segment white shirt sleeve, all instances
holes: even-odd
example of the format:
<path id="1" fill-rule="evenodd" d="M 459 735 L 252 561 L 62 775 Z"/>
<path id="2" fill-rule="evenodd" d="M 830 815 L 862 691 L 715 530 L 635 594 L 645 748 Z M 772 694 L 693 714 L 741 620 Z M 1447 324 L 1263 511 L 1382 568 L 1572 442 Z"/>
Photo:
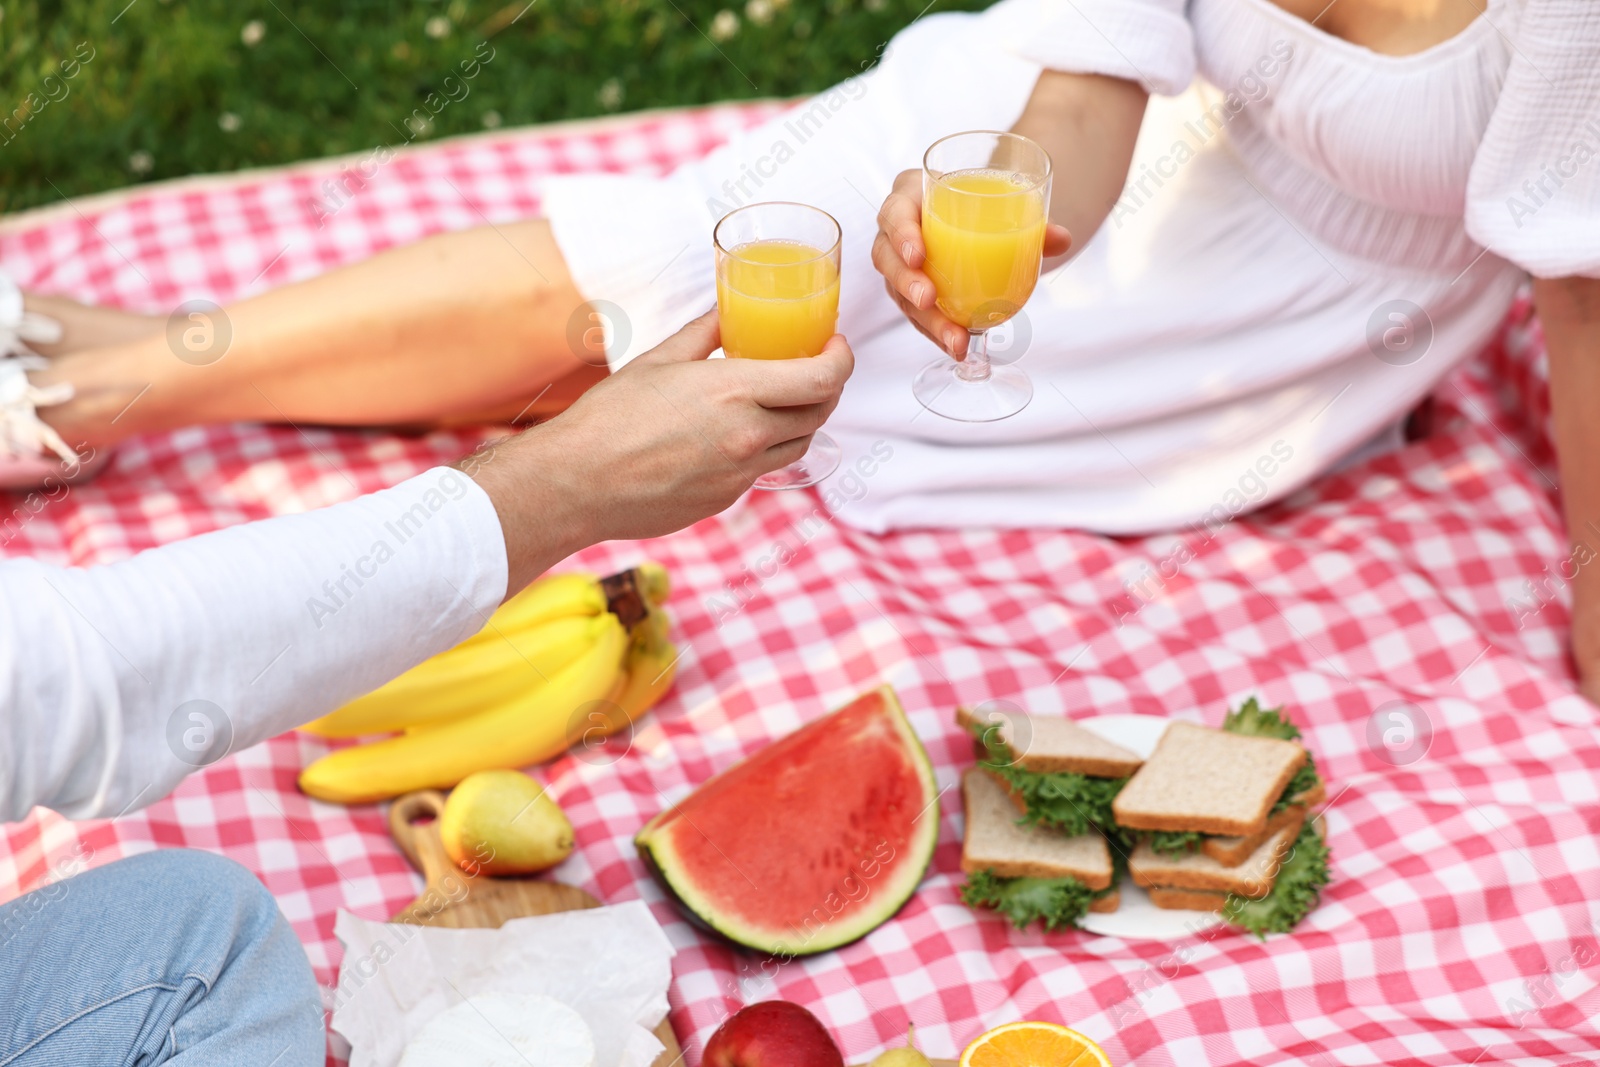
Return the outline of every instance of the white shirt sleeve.
<path id="1" fill-rule="evenodd" d="M 1600 5 L 1591 0 L 1542 0 L 1527 4 L 1515 34 L 1512 57 L 1498 103 L 1473 164 L 1469 180 L 1465 221 L 1468 233 L 1476 242 L 1539 277 L 1600 276 Z"/>
<path id="2" fill-rule="evenodd" d="M 0 561 L 0 822 L 18 820 L 37 804 L 75 818 L 113 816 L 160 799 L 187 773 L 327 712 L 477 631 L 506 594 L 507 560 L 499 518 L 485 491 L 462 472 L 438 467 L 388 490 L 318 511 L 252 523 L 151 550 L 123 562 L 86 569 L 54 568 L 29 560 Z"/>
<path id="3" fill-rule="evenodd" d="M 985 14 L 998 28 L 1005 46 L 1015 54 L 1055 71 L 1106 75 L 1139 82 L 1148 93 L 1179 95 L 1189 86 L 1197 70 L 1193 34 L 1186 14 L 1187 0 L 1003 0 Z"/>

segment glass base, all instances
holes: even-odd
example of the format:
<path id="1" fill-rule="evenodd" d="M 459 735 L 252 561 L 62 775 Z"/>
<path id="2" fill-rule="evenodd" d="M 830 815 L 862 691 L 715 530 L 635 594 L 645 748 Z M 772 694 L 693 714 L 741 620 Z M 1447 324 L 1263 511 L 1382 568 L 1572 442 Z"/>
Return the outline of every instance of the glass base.
<path id="1" fill-rule="evenodd" d="M 948 357 L 940 357 L 923 368 L 913 382 L 913 394 L 927 410 L 947 419 L 972 423 L 998 421 L 1015 415 L 1027 407 L 1033 396 L 1032 383 L 1025 373 L 1011 365 L 991 365 L 989 376 L 981 381 L 969 381 L 960 376 L 961 364 Z"/>
<path id="2" fill-rule="evenodd" d="M 805 488 L 817 484 L 837 470 L 841 461 L 841 451 L 837 443 L 825 433 L 819 431 L 813 435 L 808 450 L 802 458 L 784 467 L 761 476 L 754 481 L 753 488 L 761 490 L 773 491 Z"/>

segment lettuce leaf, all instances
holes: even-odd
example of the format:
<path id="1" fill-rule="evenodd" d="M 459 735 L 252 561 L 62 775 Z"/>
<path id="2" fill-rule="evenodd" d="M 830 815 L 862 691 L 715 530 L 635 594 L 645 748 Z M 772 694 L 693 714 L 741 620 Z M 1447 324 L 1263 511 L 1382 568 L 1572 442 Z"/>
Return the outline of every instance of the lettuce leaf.
<path id="1" fill-rule="evenodd" d="M 998 739 L 997 731 L 974 728 L 974 735 L 987 754 L 978 765 L 991 771 L 1022 797 L 1027 810 L 1019 821 L 1027 825 L 1042 825 L 1056 829 L 1070 836 L 1085 833 L 1096 827 L 1119 840 L 1124 838 L 1113 817 L 1111 803 L 1129 779 L 1096 778 L 1069 772 L 1040 773 L 1026 770 L 1017 764 L 1008 746 Z"/>
<path id="2" fill-rule="evenodd" d="M 1252 696 L 1237 709 L 1226 713 L 1221 728 L 1240 735 L 1266 737 L 1297 742 L 1301 737 L 1301 731 L 1283 716 L 1284 708 L 1266 709 L 1262 708 L 1257 698 Z"/>
<path id="3" fill-rule="evenodd" d="M 1308 751 L 1306 759 L 1274 804 L 1268 815 L 1275 814 L 1289 807 L 1293 799 L 1317 787 L 1321 781 L 1312 756 Z"/>
<path id="4" fill-rule="evenodd" d="M 1208 835 L 1197 831 L 1152 831 L 1147 834 L 1147 838 L 1154 851 L 1161 855 L 1171 858 L 1179 858 L 1197 850 Z"/>
<path id="5" fill-rule="evenodd" d="M 1027 810 L 1020 820 L 1026 825 L 1041 825 L 1056 829 L 1069 836 L 1081 834 L 1096 828 L 1117 833 L 1111 803 L 1127 780 L 1094 778 L 1074 773 L 1041 773 L 1027 771 L 1013 764 L 985 761 L 981 765 L 990 769 L 1022 796 Z"/>
<path id="6" fill-rule="evenodd" d="M 1230 893 L 1221 913 L 1226 920 L 1251 932 L 1264 940 L 1266 933 L 1287 933 L 1320 903 L 1320 889 L 1329 883 L 1331 876 L 1328 864 L 1330 852 L 1313 822 L 1308 818 L 1282 864 L 1271 891 L 1257 900 Z"/>
<path id="7" fill-rule="evenodd" d="M 1076 878 L 1002 878 L 985 869 L 970 874 L 961 890 L 961 899 L 969 906 L 993 909 L 1005 916 L 1019 929 L 1024 929 L 1036 921 L 1041 922 L 1046 931 L 1077 927 L 1093 900 L 1112 890 L 1092 891 Z"/>

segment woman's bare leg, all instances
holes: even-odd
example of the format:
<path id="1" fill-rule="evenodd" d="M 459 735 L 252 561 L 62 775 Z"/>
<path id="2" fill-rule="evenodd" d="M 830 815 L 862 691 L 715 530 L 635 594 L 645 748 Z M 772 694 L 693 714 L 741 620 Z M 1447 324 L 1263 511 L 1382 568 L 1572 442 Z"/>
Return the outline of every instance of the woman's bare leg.
<path id="1" fill-rule="evenodd" d="M 547 413 L 552 404 L 567 404 L 605 372 L 602 352 L 569 338 L 568 322 L 583 303 L 544 219 L 436 236 L 228 306 L 224 323 L 197 321 L 199 342 L 188 348 L 170 343 L 165 321 L 29 298 L 29 307 L 68 321 L 62 352 L 37 380 L 73 382 L 77 399 L 41 414 L 70 441 L 104 445 L 136 433 L 239 420 L 341 425 L 432 425 Z M 231 329 L 228 345 L 205 349 L 206 328 L 214 339 Z M 105 339 L 107 343 L 80 349 L 73 336 Z"/>

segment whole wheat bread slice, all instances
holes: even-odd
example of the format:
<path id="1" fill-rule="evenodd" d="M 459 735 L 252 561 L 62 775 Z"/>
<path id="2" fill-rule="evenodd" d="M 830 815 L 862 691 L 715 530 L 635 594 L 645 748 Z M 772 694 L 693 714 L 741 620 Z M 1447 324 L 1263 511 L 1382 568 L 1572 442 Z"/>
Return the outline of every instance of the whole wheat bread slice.
<path id="1" fill-rule="evenodd" d="M 1204 853 L 1191 853 L 1174 859 L 1160 855 L 1146 842 L 1141 842 L 1129 856 L 1129 871 L 1136 885 L 1229 892 L 1254 899 L 1265 895 L 1273 887 L 1282 860 L 1298 834 L 1305 817 L 1305 808 L 1291 808 L 1299 815 L 1264 843 L 1241 865 L 1226 867 Z"/>
<path id="2" fill-rule="evenodd" d="M 1028 812 L 1025 796 L 997 773 L 985 767 L 975 768 L 993 779 L 1006 794 L 1019 816 L 1026 816 Z"/>
<path id="3" fill-rule="evenodd" d="M 957 723 L 968 731 L 994 729 L 1022 769 L 1040 773 L 1078 773 L 1093 777 L 1122 778 L 1133 774 L 1144 761 L 1131 750 L 1106 740 L 1072 720 L 1057 716 L 1035 716 L 985 709 L 978 711 L 958 706 L 956 713 Z"/>
<path id="4" fill-rule="evenodd" d="M 1160 908 L 1174 910 L 1191 910 L 1213 912 L 1221 911 L 1228 898 L 1226 893 L 1210 891 L 1153 886 L 1147 889 L 1147 895 L 1152 904 Z"/>
<path id="5" fill-rule="evenodd" d="M 1094 891 L 1110 887 L 1114 871 L 1107 842 L 1097 833 L 1068 836 L 1047 828 L 1022 826 L 1016 822 L 1016 812 L 1003 787 L 989 775 L 975 768 L 965 771 L 962 782 L 966 821 L 961 869 L 968 873 L 986 869 L 1001 877 L 1075 878 Z"/>
<path id="6" fill-rule="evenodd" d="M 1088 907 L 1088 912 L 1099 913 L 1109 913 L 1117 911 L 1120 906 L 1120 889 L 1114 889 L 1109 892 L 1092 900 Z"/>
<path id="7" fill-rule="evenodd" d="M 1223 865 L 1230 867 L 1243 863 L 1266 839 L 1279 831 L 1297 817 L 1295 809 L 1299 809 L 1298 817 L 1303 818 L 1306 809 L 1322 802 L 1326 795 L 1325 787 L 1320 781 L 1313 789 L 1307 790 L 1291 800 L 1290 806 L 1270 816 L 1264 829 L 1258 834 L 1247 836 L 1207 836 L 1202 843 L 1202 851 Z"/>
<path id="8" fill-rule="evenodd" d="M 1113 801 L 1112 810 L 1117 823 L 1125 828 L 1246 836 L 1258 834 L 1265 828 L 1271 808 L 1308 755 L 1301 745 L 1285 740 L 1240 735 L 1177 721 L 1167 728 L 1150 759 L 1143 764 Z"/>

